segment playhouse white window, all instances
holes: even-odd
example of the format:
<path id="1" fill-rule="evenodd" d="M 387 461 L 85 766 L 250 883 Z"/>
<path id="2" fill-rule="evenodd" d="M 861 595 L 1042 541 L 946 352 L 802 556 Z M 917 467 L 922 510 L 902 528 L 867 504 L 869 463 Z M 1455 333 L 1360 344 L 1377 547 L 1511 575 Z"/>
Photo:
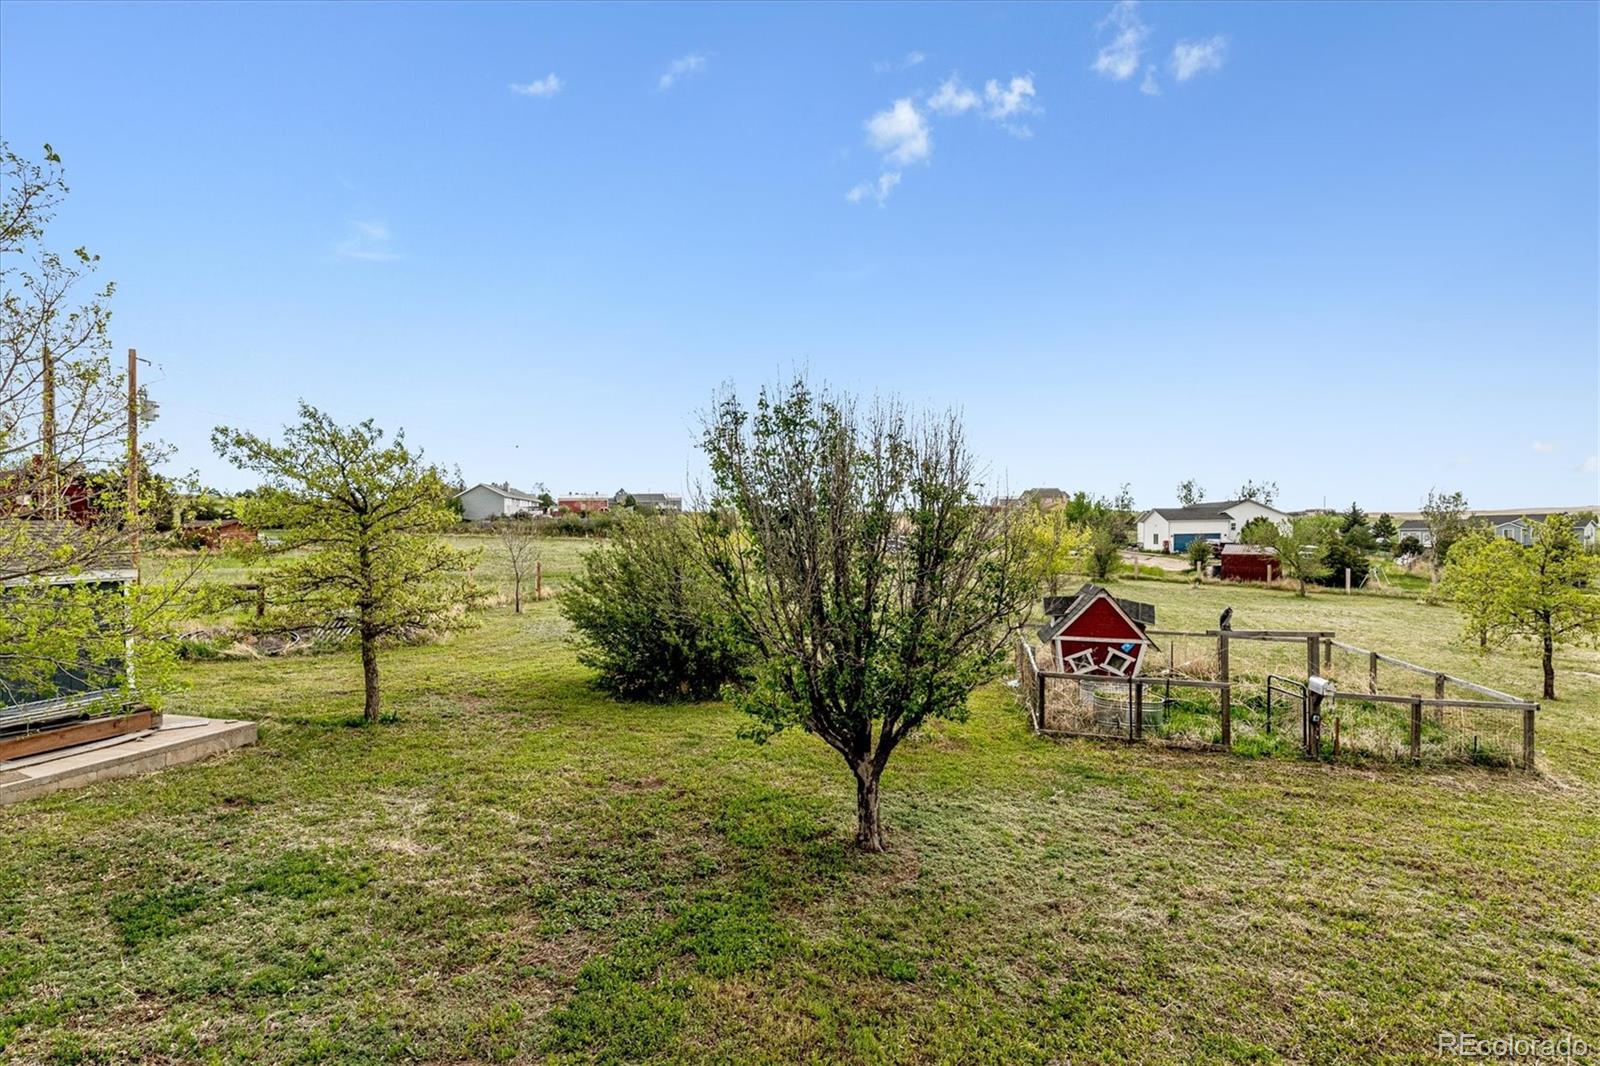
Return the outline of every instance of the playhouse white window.
<path id="1" fill-rule="evenodd" d="M 1095 667 L 1092 650 L 1084 650 L 1072 654 L 1066 658 L 1066 663 L 1072 673 L 1084 673 L 1093 671 Z"/>
<path id="2" fill-rule="evenodd" d="M 1103 665 L 1112 672 L 1121 676 L 1127 676 L 1131 671 L 1136 661 L 1135 657 L 1129 655 L 1118 649 L 1109 649 Z"/>

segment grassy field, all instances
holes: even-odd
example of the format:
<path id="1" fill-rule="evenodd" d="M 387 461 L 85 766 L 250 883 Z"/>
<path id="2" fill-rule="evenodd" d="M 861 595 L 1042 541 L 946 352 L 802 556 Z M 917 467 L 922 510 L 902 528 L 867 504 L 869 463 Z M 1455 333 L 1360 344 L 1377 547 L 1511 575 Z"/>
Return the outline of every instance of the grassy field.
<path id="1" fill-rule="evenodd" d="M 937 725 L 899 750 L 884 780 L 889 855 L 851 852 L 853 794 L 843 766 L 814 738 L 788 734 L 761 748 L 738 738 L 739 718 L 722 705 L 626 706 L 597 695 L 574 659 L 552 601 L 516 616 L 496 606 L 478 629 L 384 659 L 389 724 L 359 728 L 359 670 L 352 654 L 193 664 L 171 710 L 258 719 L 261 745 L 207 763 L 0 810 L 0 1059 L 18 1062 L 742 1061 L 759 1062 L 1434 1062 L 1437 1032 L 1600 1037 L 1600 654 L 1568 653 L 1559 661 L 1564 697 L 1541 716 L 1542 777 L 1476 769 L 1326 766 L 1036 739 L 1003 684 L 975 695 L 970 722 Z M 1161 626 L 1204 628 L 1230 603 L 1238 626 L 1310 626 L 1526 695 L 1536 691 L 1537 661 L 1521 654 L 1478 661 L 1454 642 L 1455 614 L 1396 598 L 1315 595 L 1144 581 L 1117 590 L 1158 604 Z M 552 585 L 571 573 L 582 545 L 551 541 L 544 557 Z"/>

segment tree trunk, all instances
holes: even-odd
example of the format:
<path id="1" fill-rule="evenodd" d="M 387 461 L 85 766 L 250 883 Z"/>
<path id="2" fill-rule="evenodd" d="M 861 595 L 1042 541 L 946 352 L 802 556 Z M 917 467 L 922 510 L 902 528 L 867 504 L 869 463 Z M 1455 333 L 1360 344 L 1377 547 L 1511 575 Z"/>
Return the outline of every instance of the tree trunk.
<path id="1" fill-rule="evenodd" d="M 871 763 L 855 768 L 857 783 L 857 803 L 858 825 L 856 844 L 861 850 L 872 853 L 882 853 L 885 849 L 879 812 L 879 790 L 878 773 Z"/>
<path id="2" fill-rule="evenodd" d="M 1555 672 L 1553 662 L 1553 638 L 1547 629 L 1542 636 L 1543 699 L 1556 699 L 1555 684 Z"/>
<path id="3" fill-rule="evenodd" d="M 376 645 L 376 637 L 363 627 L 360 640 L 360 646 L 363 669 L 365 694 L 364 717 L 367 722 L 376 723 L 379 719 L 381 703 L 379 674 Z"/>
<path id="4" fill-rule="evenodd" d="M 518 614 L 522 613 L 521 600 L 520 594 L 521 582 L 520 574 L 514 577 L 514 613 Z"/>

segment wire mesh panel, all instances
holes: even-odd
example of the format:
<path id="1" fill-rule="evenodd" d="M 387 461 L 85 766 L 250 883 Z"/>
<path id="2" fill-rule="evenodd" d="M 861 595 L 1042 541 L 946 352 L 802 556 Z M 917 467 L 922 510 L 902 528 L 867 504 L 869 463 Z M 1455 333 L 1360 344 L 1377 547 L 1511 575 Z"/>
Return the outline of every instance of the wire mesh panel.
<path id="1" fill-rule="evenodd" d="M 1110 680 L 1103 682 L 1044 674 L 1043 730 L 1105 737 L 1130 738 L 1129 697 L 1131 686 L 1126 682 Z"/>
<path id="2" fill-rule="evenodd" d="M 1142 684 L 1143 736 L 1147 739 L 1176 746 L 1191 747 L 1208 747 L 1222 743 L 1220 693 L 1214 689 L 1183 685 L 1180 679 L 1152 679 Z"/>

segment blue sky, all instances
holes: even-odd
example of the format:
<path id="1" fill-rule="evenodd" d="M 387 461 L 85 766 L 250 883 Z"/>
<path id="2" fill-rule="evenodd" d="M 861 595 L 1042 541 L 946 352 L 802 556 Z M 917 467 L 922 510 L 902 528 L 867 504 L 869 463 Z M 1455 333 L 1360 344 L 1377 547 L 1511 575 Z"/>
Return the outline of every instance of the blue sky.
<path id="1" fill-rule="evenodd" d="M 349 421 L 372 415 L 474 480 L 545 481 L 553 491 L 680 488 L 696 470 L 695 414 L 725 380 L 749 389 L 804 366 L 814 378 L 964 412 L 974 446 L 1013 490 L 1040 483 L 1109 493 L 1129 481 L 1141 506 L 1170 502 L 1177 481 L 1195 476 L 1217 499 L 1248 478 L 1277 480 L 1283 504 L 1412 509 L 1430 486 L 1463 490 L 1480 507 L 1600 501 L 1599 26 L 1595 4 L 1169 4 L 1056 6 L 148 6 L 0 5 L 0 130 L 16 149 L 58 148 L 74 190 L 53 236 L 58 247 L 90 244 L 116 282 L 115 342 L 139 348 L 180 466 L 228 487 L 249 483 L 210 455 L 207 433 L 218 422 L 272 431 L 302 397 Z"/>

